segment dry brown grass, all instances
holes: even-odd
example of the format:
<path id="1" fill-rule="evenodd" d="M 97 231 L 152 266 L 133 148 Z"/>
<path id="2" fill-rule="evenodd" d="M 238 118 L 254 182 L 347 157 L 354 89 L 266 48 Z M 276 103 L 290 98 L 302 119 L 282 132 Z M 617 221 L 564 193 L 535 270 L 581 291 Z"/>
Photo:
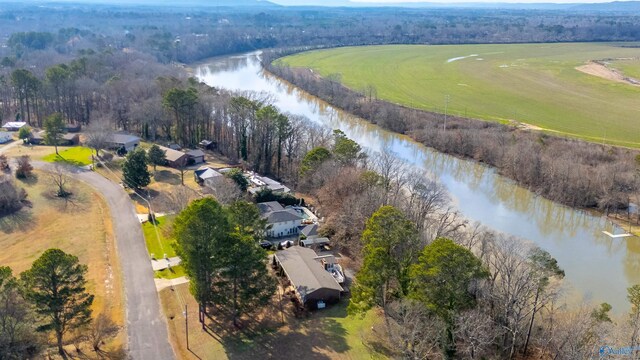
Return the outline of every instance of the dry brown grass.
<path id="1" fill-rule="evenodd" d="M 32 204 L 32 208 L 25 208 L 16 214 L 0 218 L 0 246 L 3 250 L 0 254 L 0 264 L 11 267 L 16 275 L 30 267 L 33 261 L 39 257 L 47 248 L 58 248 L 77 257 L 81 263 L 88 265 L 87 290 L 95 296 L 93 307 L 94 316 L 105 312 L 121 328 L 124 324 L 124 306 L 121 273 L 109 211 L 104 199 L 87 185 L 77 181 L 71 181 L 69 188 L 74 194 L 69 202 L 52 195 L 54 188 L 46 172 L 35 171 L 35 178 L 24 181 L 17 181 L 17 184 L 25 189 Z M 116 348 L 124 343 L 124 332 L 120 331 L 119 335 L 108 344 L 106 348 Z"/>

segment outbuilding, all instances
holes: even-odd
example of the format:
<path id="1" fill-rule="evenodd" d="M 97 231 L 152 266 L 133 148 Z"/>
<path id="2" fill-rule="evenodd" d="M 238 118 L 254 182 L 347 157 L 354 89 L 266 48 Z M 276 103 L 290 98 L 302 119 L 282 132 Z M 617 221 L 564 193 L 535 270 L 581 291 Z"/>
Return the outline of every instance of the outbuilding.
<path id="1" fill-rule="evenodd" d="M 123 149 L 128 152 L 135 150 L 139 146 L 141 138 L 130 134 L 120 133 L 115 134 L 111 134 L 108 140 L 108 148 L 115 150 Z"/>
<path id="2" fill-rule="evenodd" d="M 189 159 L 189 162 L 193 164 L 200 164 L 205 162 L 205 153 L 201 150 L 191 150 L 186 153 Z"/>
<path id="3" fill-rule="evenodd" d="M 293 246 L 287 249 L 279 251 L 274 255 L 274 261 L 281 275 L 286 276 L 294 289 L 296 296 L 304 306 L 313 309 L 320 307 L 324 304 L 332 304 L 336 303 L 340 300 L 343 289 L 334 277 L 324 268 L 317 255 L 312 249 L 297 246 Z"/>
<path id="4" fill-rule="evenodd" d="M 14 132 L 18 131 L 23 127 L 27 126 L 27 123 L 25 122 L 7 122 L 1 127 L 3 128 L 7 131 Z"/>

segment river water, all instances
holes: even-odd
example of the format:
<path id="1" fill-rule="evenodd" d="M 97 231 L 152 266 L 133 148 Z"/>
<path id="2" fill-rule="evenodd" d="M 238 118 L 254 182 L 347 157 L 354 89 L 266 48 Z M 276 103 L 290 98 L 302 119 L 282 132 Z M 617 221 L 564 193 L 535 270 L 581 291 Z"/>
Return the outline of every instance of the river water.
<path id="1" fill-rule="evenodd" d="M 313 121 L 333 129 L 339 129 L 366 149 L 374 151 L 389 149 L 403 160 L 428 172 L 446 186 L 458 210 L 469 220 L 479 222 L 492 229 L 534 242 L 555 257 L 566 273 L 565 281 L 570 300 L 588 299 L 596 303 L 607 302 L 614 306 L 614 312 L 626 311 L 629 305 L 626 299 L 626 287 L 640 283 L 640 238 L 613 239 L 603 234 L 604 230 L 618 235 L 624 231 L 603 218 L 551 202 L 522 188 L 483 165 L 436 152 L 404 136 L 389 132 L 358 118 L 342 112 L 261 70 L 258 52 L 243 55 L 215 58 L 198 65 L 193 72 L 202 81 L 212 86 L 231 90 L 265 92 L 270 94 L 281 111 L 305 116 Z"/>

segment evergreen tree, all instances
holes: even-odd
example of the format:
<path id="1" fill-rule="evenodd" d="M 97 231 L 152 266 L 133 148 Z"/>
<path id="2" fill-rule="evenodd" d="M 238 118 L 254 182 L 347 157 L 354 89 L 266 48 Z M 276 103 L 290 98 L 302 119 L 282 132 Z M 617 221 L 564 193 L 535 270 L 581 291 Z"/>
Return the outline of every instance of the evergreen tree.
<path id="1" fill-rule="evenodd" d="M 162 150 L 159 146 L 154 144 L 150 148 L 147 153 L 147 158 L 150 164 L 153 165 L 154 171 L 155 172 L 156 172 L 156 168 L 158 165 L 162 165 L 161 166 L 166 164 L 166 152 Z"/>
<path id="2" fill-rule="evenodd" d="M 246 192 L 248 188 L 249 184 L 248 180 L 247 179 L 244 175 L 241 170 L 236 168 L 237 169 L 233 169 L 226 174 L 229 178 L 235 182 L 242 192 Z"/>
<path id="3" fill-rule="evenodd" d="M 363 264 L 360 270 L 356 275 L 356 282 L 352 289 L 352 298 L 348 308 L 350 313 L 361 313 L 375 306 L 381 306 L 386 312 L 388 303 L 394 298 L 408 295 L 410 281 L 409 276 L 411 265 L 416 261 L 420 249 L 420 245 L 416 228 L 404 215 L 400 210 L 390 206 L 383 206 L 371 216 L 367 223 L 361 239 L 364 246 L 363 251 Z"/>
<path id="4" fill-rule="evenodd" d="M 214 301 L 212 288 L 213 278 L 226 265 L 221 254 L 229 243 L 228 236 L 232 230 L 228 215 L 220 204 L 211 198 L 203 198 L 193 202 L 176 218 L 174 234 L 177 242 L 176 250 L 182 261 L 182 265 L 190 279 L 190 291 L 200 306 L 200 320 L 204 329 L 204 314 L 206 310 L 206 306 Z"/>
<path id="5" fill-rule="evenodd" d="M 26 143 L 26 140 L 29 139 L 29 138 L 31 134 L 31 130 L 28 126 L 24 126 L 20 128 L 18 132 L 18 138 L 22 140 Z"/>
<path id="6" fill-rule="evenodd" d="M 219 260 L 222 266 L 221 271 L 213 280 L 214 303 L 226 309 L 232 314 L 234 326 L 238 326 L 238 320 L 242 315 L 254 312 L 269 304 L 271 297 L 275 291 L 275 282 L 268 272 L 267 265 L 267 255 L 265 251 L 256 245 L 255 237 L 244 235 L 238 232 L 230 233 L 231 244 L 223 249 L 223 255 Z"/>
<path id="7" fill-rule="evenodd" d="M 123 179 L 125 184 L 130 187 L 135 189 L 139 189 L 147 186 L 151 182 L 150 174 L 148 170 L 146 152 L 141 149 L 136 149 L 128 154 L 123 165 Z"/>
<path id="8" fill-rule="evenodd" d="M 309 173 L 313 173 L 320 165 L 331 158 L 331 152 L 325 148 L 321 147 L 316 147 L 305 154 L 304 158 L 302 159 L 299 172 L 302 177 Z"/>
<path id="9" fill-rule="evenodd" d="M 65 253 L 58 249 L 49 249 L 38 259 L 34 262 L 31 268 L 21 274 L 21 280 L 24 285 L 26 298 L 34 305 L 41 321 L 36 331 L 43 332 L 54 332 L 56 338 L 59 353 L 64 357 L 63 338 L 67 332 L 85 325 L 91 321 L 91 306 L 95 297 L 86 292 L 86 280 L 87 266 L 80 264 L 77 257 Z"/>
<path id="10" fill-rule="evenodd" d="M 45 135 L 44 136 L 44 140 L 47 145 L 51 145 L 55 147 L 56 154 L 58 154 L 58 147 L 65 131 L 65 126 L 64 121 L 61 114 L 55 113 L 45 119 L 44 124 Z"/>
<path id="11" fill-rule="evenodd" d="M 462 311 L 475 307 L 475 297 L 471 290 L 478 281 L 488 276 L 488 272 L 484 268 L 480 260 L 470 251 L 448 239 L 438 238 L 424 248 L 419 258 L 418 263 L 413 266 L 411 273 L 413 285 L 412 297 L 422 303 L 432 312 L 444 321 L 446 328 L 446 335 L 442 345 L 442 349 L 446 358 L 450 359 L 455 357 L 455 317 Z"/>

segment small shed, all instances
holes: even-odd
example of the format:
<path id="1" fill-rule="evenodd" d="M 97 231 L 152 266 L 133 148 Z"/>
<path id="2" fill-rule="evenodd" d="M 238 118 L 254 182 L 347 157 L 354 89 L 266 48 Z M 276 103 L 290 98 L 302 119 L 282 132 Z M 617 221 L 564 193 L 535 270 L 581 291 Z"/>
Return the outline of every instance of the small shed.
<path id="1" fill-rule="evenodd" d="M 214 150 L 215 148 L 216 147 L 214 142 L 209 140 L 202 140 L 198 145 L 198 147 L 204 150 Z"/>
<path id="2" fill-rule="evenodd" d="M 7 122 L 1 127 L 3 128 L 7 131 L 9 131 L 13 132 L 18 131 L 23 127 L 27 126 L 27 123 L 25 122 Z"/>
<path id="3" fill-rule="evenodd" d="M 186 153 L 191 163 L 196 164 L 200 164 L 205 162 L 205 153 L 201 150 L 191 150 Z"/>
<path id="4" fill-rule="evenodd" d="M 174 168 L 181 168 L 187 166 L 188 157 L 185 153 L 165 147 L 159 146 L 161 150 L 165 151 L 165 154 L 168 166 Z"/>
<path id="5" fill-rule="evenodd" d="M 329 304 L 337 303 L 341 299 L 341 294 L 344 290 L 332 275 L 323 266 L 317 259 L 317 254 L 311 249 L 297 246 L 293 246 L 287 249 L 279 251 L 274 255 L 274 259 L 277 266 L 281 273 L 287 277 L 295 290 L 296 295 L 302 304 L 314 310 L 320 301 Z"/>
<path id="6" fill-rule="evenodd" d="M 201 185 L 207 186 L 211 187 L 217 185 L 215 184 L 219 182 L 224 180 L 224 176 L 215 170 L 211 168 L 207 167 L 202 167 L 194 172 L 195 181 Z"/>

